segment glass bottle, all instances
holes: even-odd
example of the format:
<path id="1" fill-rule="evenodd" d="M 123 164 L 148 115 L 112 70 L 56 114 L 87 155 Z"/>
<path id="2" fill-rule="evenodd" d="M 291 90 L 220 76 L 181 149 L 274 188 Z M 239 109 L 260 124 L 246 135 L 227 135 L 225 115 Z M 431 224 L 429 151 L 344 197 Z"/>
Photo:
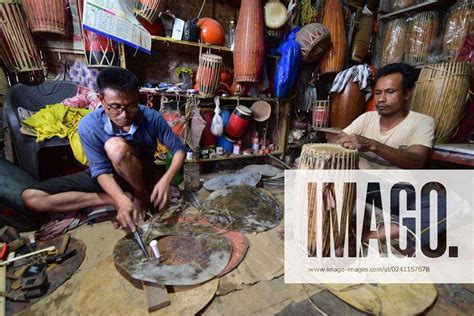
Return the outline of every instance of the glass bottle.
<path id="1" fill-rule="evenodd" d="M 226 47 L 231 48 L 233 51 L 234 47 L 235 31 L 235 23 L 232 19 L 229 24 L 228 33 L 226 37 Z"/>

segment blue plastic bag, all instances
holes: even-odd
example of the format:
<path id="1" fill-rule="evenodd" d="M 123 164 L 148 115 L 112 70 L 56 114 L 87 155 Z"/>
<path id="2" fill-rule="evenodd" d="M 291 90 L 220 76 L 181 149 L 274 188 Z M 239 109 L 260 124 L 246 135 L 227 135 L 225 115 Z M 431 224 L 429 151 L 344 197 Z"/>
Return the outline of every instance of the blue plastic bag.
<path id="1" fill-rule="evenodd" d="M 277 66 L 275 77 L 275 83 L 274 81 L 276 96 L 279 98 L 285 98 L 288 94 L 295 83 L 297 79 L 298 69 L 301 57 L 301 48 L 299 44 L 296 40 L 296 33 L 299 31 L 300 27 L 295 27 L 288 35 L 288 36 L 281 44 L 278 49 L 278 52 L 282 55 Z"/>

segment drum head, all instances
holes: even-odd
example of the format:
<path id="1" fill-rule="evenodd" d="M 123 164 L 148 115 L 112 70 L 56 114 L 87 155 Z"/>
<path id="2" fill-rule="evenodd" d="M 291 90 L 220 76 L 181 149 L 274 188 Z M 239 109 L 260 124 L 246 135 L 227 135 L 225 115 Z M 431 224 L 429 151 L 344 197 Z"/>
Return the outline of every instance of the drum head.
<path id="1" fill-rule="evenodd" d="M 271 107 L 269 103 L 265 101 L 258 101 L 254 103 L 253 103 L 250 109 L 251 109 L 253 114 L 253 118 L 258 122 L 263 122 L 267 120 L 270 117 L 271 113 Z"/>
<path id="2" fill-rule="evenodd" d="M 265 14 L 265 23 L 267 27 L 275 29 L 279 28 L 285 24 L 287 20 L 287 16 L 288 12 L 285 6 L 277 0 L 274 0 L 267 3 L 264 8 Z"/>

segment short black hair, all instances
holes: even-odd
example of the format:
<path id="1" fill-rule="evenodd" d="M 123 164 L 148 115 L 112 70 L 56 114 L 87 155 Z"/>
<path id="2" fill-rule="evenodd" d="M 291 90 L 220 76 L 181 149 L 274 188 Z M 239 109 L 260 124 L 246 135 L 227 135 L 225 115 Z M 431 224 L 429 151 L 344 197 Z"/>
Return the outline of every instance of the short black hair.
<path id="1" fill-rule="evenodd" d="M 128 93 L 133 92 L 139 93 L 139 83 L 138 79 L 134 73 L 129 70 L 123 68 L 117 67 L 108 67 L 100 72 L 97 78 L 97 85 L 101 94 L 107 88 L 124 92 Z"/>
<path id="2" fill-rule="evenodd" d="M 376 82 L 380 78 L 387 75 L 396 73 L 400 73 L 402 76 L 403 92 L 407 92 L 413 88 L 420 72 L 412 66 L 405 63 L 392 63 L 394 64 L 389 64 L 382 67 L 382 68 L 378 69 L 376 77 Z"/>

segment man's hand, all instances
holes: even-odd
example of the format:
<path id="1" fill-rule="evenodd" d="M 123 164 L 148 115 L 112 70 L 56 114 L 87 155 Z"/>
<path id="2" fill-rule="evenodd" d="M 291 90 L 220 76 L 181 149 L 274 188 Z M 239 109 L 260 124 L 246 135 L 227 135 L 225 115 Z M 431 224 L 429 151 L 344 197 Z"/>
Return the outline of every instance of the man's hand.
<path id="1" fill-rule="evenodd" d="M 356 149 L 362 151 L 375 151 L 376 143 L 374 140 L 358 135 L 350 135 L 344 134 L 339 137 L 336 141 L 336 143 L 337 143 L 348 149 Z"/>
<path id="2" fill-rule="evenodd" d="M 129 228 L 133 233 L 136 229 L 136 225 L 138 217 L 138 212 L 134 206 L 131 200 L 125 197 L 121 202 L 117 204 L 117 216 L 116 218 L 118 222 L 123 229 Z"/>
<path id="3" fill-rule="evenodd" d="M 170 182 L 166 177 L 162 177 L 154 187 L 152 193 L 150 197 L 151 202 L 155 209 L 161 210 L 164 209 L 168 202 L 170 198 Z"/>

